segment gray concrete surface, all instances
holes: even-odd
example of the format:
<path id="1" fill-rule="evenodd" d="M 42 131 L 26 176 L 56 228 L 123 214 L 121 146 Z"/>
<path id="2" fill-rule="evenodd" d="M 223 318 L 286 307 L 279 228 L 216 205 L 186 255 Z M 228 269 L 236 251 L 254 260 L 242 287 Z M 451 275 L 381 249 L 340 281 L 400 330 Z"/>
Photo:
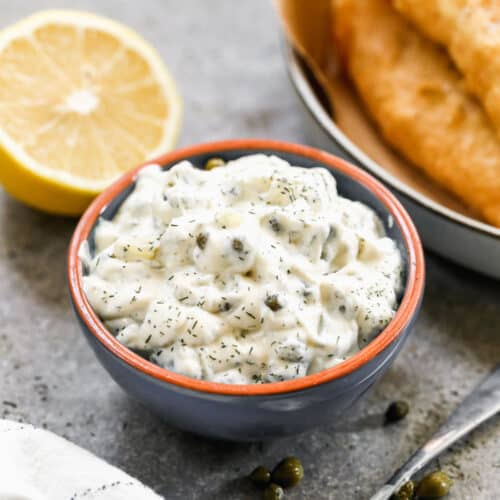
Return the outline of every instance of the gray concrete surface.
<path id="1" fill-rule="evenodd" d="M 307 473 L 302 485 L 286 497 L 292 499 L 365 499 L 417 446 L 421 445 L 464 395 L 500 358 L 500 284 L 452 265 L 432 255 L 427 255 L 428 285 L 422 312 L 414 333 L 399 359 L 381 383 L 343 418 L 329 427 L 293 439 L 267 444 L 240 445 L 212 442 L 170 428 L 129 398 L 110 379 L 93 356 L 79 330 L 68 302 L 65 278 L 66 249 L 75 221 L 35 213 L 0 192 L 0 416 L 32 422 L 66 437 L 139 478 L 168 499 L 250 499 L 259 497 L 241 477 L 259 463 L 271 465 L 284 455 L 297 454 L 303 461 Z M 258 136 L 304 142 L 300 114 L 282 62 L 277 23 L 267 0 L 144 0 L 137 2 L 114 0 L 98 1 L 2 0 L 0 14 L 2 27 L 39 8 L 58 6 L 77 7 L 108 14 L 132 26 L 154 43 L 170 66 L 184 97 L 185 115 L 181 144 L 241 136 Z M 500 421 L 498 417 L 441 457 L 441 465 L 456 480 L 450 499 L 500 499 Z M 390 427 L 382 427 L 382 415 L 388 403 L 398 397 L 409 401 L 412 410 L 407 420 Z"/>

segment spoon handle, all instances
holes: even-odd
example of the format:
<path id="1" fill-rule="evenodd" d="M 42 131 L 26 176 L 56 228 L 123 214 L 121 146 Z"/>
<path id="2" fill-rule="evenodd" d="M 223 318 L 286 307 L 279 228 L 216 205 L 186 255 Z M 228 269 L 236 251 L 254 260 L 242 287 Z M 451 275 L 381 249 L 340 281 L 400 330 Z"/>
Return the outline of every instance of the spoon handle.
<path id="1" fill-rule="evenodd" d="M 370 500 L 386 500 L 416 473 L 450 446 L 474 429 L 486 420 L 500 412 L 500 364 L 463 400 L 438 431 L 430 438 L 428 442 L 413 454 L 410 458 L 401 468 L 397 470 L 384 486 L 373 496 Z"/>

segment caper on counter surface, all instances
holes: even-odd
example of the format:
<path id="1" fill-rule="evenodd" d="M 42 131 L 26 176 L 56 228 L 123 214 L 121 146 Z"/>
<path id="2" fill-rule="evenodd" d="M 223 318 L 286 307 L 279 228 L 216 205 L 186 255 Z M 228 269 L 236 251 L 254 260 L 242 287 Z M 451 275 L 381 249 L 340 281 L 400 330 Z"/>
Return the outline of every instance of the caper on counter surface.
<path id="1" fill-rule="evenodd" d="M 304 476 L 304 471 L 300 460 L 296 457 L 291 456 L 285 458 L 278 463 L 271 473 L 265 466 L 259 466 L 254 469 L 248 477 L 257 487 L 264 489 L 263 494 L 264 500 L 278 500 L 284 497 L 284 489 L 292 487 L 298 484 Z"/>
<path id="2" fill-rule="evenodd" d="M 304 477 L 304 471 L 301 463 L 299 459 L 295 457 L 286 457 L 273 469 L 271 476 L 271 480 L 276 483 L 285 488 L 288 488 L 296 485 Z"/>
<path id="3" fill-rule="evenodd" d="M 271 479 L 271 473 L 266 467 L 262 466 L 257 466 L 252 472 L 249 477 L 252 482 L 258 487 L 265 487 L 270 483 Z"/>
<path id="4" fill-rule="evenodd" d="M 397 492 L 393 494 L 391 500 L 412 500 L 412 499 L 415 495 L 415 483 L 412 481 L 407 481 Z"/>
<path id="5" fill-rule="evenodd" d="M 284 491 L 282 487 L 274 483 L 270 483 L 266 488 L 264 491 L 263 498 L 265 500 L 279 500 L 283 499 L 285 495 Z"/>
<path id="6" fill-rule="evenodd" d="M 429 473 L 420 480 L 416 486 L 414 481 L 411 480 L 405 483 L 391 498 L 391 500 L 411 500 L 415 499 L 422 500 L 433 500 L 445 497 L 449 492 L 453 482 L 449 476 L 444 472 L 440 470 Z"/>
<path id="7" fill-rule="evenodd" d="M 450 477 L 444 471 L 435 471 L 423 477 L 417 486 L 415 493 L 418 498 L 427 500 L 438 499 L 447 495 L 453 483 Z"/>
<path id="8" fill-rule="evenodd" d="M 393 495 L 391 500 L 411 500 L 414 498 L 415 484 L 412 480 L 408 481 L 394 494 Z"/>

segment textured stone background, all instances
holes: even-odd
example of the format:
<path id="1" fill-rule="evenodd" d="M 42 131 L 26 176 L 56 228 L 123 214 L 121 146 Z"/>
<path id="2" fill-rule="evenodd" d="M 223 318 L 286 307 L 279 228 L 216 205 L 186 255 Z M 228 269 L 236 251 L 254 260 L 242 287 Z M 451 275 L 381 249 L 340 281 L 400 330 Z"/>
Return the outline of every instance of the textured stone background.
<path id="1" fill-rule="evenodd" d="M 327 428 L 285 441 L 265 444 L 241 445 L 216 443 L 176 431 L 126 397 L 101 368 L 80 333 L 68 303 L 65 279 L 66 248 L 76 221 L 46 216 L 24 207 L 0 192 L 0 416 L 30 421 L 65 436 L 144 481 L 168 499 L 257 499 L 256 493 L 240 477 L 261 462 L 271 465 L 284 455 L 297 453 L 306 467 L 306 477 L 301 486 L 286 497 L 293 499 L 365 499 L 430 435 L 474 384 L 500 359 L 500 284 L 452 265 L 432 255 L 427 255 L 428 285 L 422 312 L 414 333 L 398 360 L 382 382 L 342 420 Z M 264 0 L 143 0 L 136 2 L 121 0 L 97 1 L 3 0 L 0 13 L 2 27 L 40 7 L 67 6 L 97 11 L 126 22 L 154 43 L 170 66 L 184 97 L 185 113 L 181 144 L 241 136 L 257 136 L 304 142 L 300 111 L 287 78 L 280 51 L 278 26 L 269 2 Z M 442 457 L 441 464 L 456 480 L 450 499 L 500 499 L 500 421 L 497 417 Z M 412 409 L 408 419 L 392 427 L 382 427 L 382 415 L 388 403 L 395 398 L 408 399 Z"/>

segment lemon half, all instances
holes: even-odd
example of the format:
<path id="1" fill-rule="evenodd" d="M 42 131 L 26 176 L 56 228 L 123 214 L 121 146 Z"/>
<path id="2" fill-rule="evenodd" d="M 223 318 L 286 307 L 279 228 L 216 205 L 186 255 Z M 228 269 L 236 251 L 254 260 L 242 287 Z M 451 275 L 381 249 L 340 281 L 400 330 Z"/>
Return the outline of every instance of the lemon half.
<path id="1" fill-rule="evenodd" d="M 0 31 L 0 181 L 8 192 L 21 201 L 47 212 L 69 215 L 79 215 L 92 199 L 123 172 L 173 147 L 179 130 L 181 111 L 181 102 L 173 80 L 156 50 L 130 29 L 116 22 L 93 14 L 75 11 L 43 11 Z"/>

